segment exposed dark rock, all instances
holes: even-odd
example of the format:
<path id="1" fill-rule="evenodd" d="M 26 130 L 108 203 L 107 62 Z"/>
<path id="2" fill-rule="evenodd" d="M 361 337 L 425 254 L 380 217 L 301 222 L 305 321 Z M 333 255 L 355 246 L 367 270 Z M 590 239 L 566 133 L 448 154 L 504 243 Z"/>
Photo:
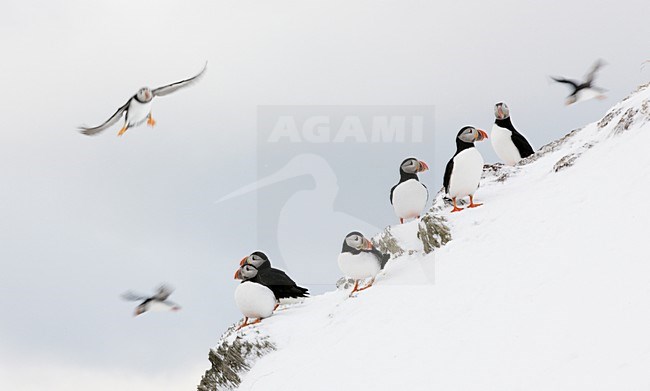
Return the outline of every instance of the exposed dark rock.
<path id="1" fill-rule="evenodd" d="M 276 349 L 275 345 L 269 340 L 268 336 L 264 336 L 258 335 L 253 338 L 244 338 L 237 336 L 232 339 L 233 333 L 235 333 L 235 326 L 232 326 L 222 337 L 219 345 L 215 348 L 210 350 L 208 357 L 212 367 L 206 371 L 197 388 L 198 391 L 210 391 L 233 390 L 241 384 L 241 375 L 249 370 L 253 362 L 264 355 Z"/>
<path id="2" fill-rule="evenodd" d="M 392 258 L 402 255 L 406 252 L 398 243 L 395 237 L 392 235 L 390 225 L 383 232 L 372 238 L 373 245 L 381 251 L 381 252 L 390 254 Z"/>
<path id="3" fill-rule="evenodd" d="M 450 229 L 447 224 L 447 220 L 442 216 L 435 213 L 427 213 L 420 219 L 418 230 L 418 237 L 423 244 L 424 253 L 430 253 L 444 245 L 452 239 Z"/>

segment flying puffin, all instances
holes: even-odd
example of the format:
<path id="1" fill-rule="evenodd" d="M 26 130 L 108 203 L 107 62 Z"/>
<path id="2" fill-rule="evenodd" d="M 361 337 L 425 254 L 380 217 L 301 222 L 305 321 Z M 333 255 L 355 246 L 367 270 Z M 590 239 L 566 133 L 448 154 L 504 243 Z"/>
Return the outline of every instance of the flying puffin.
<path id="1" fill-rule="evenodd" d="M 591 70 L 587 74 L 584 81 L 580 82 L 575 80 L 571 80 L 561 77 L 552 77 L 550 78 L 557 82 L 567 84 L 573 89 L 571 94 L 566 99 L 565 105 L 570 105 L 574 103 L 580 102 L 595 98 L 602 99 L 606 98 L 603 94 L 606 90 L 595 86 L 593 83 L 597 72 L 605 63 L 599 59 L 594 64 Z"/>
<path id="2" fill-rule="evenodd" d="M 121 107 L 106 121 L 102 124 L 96 127 L 90 127 L 82 126 L 79 128 L 84 135 L 95 135 L 115 124 L 122 116 L 126 112 L 123 128 L 118 132 L 118 136 L 122 135 L 130 128 L 140 125 L 146 120 L 147 124 L 152 127 L 157 123 L 153 118 L 151 112 L 152 101 L 154 97 L 167 95 L 180 89 L 191 85 L 199 80 L 204 74 L 207 68 L 207 61 L 202 71 L 193 77 L 151 90 L 148 86 L 142 88 Z"/>
<path id="3" fill-rule="evenodd" d="M 268 257 L 263 252 L 257 251 L 244 258 L 240 261 L 240 266 L 251 265 L 258 271 L 254 280 L 259 283 L 266 286 L 272 290 L 277 299 L 292 298 L 300 298 L 308 296 L 308 289 L 299 286 L 283 271 L 278 269 L 272 268 Z"/>
<path id="4" fill-rule="evenodd" d="M 134 313 L 135 317 L 147 311 L 178 311 L 181 307 L 171 301 L 167 300 L 173 291 L 171 286 L 163 284 L 159 287 L 154 295 L 150 296 L 141 295 L 128 291 L 122 294 L 122 298 L 129 301 L 138 301 L 142 300 L 142 303 L 137 306 Z"/>
<path id="5" fill-rule="evenodd" d="M 345 238 L 343 243 L 341 252 L 338 258 L 338 264 L 341 271 L 347 276 L 355 280 L 354 286 L 350 296 L 356 292 L 364 290 L 372 286 L 375 280 L 376 275 L 383 269 L 390 257 L 390 254 L 384 254 L 374 247 L 371 241 L 363 236 L 361 233 L 355 231 L 348 234 Z M 367 278 L 372 278 L 370 282 L 362 288 L 358 287 L 359 281 Z"/>
<path id="6" fill-rule="evenodd" d="M 500 159 L 507 165 L 514 165 L 520 160 L 533 154 L 534 150 L 524 136 L 515 129 L 511 121 L 508 107 L 503 101 L 495 105 L 494 110 L 496 119 L 490 135 L 492 147 Z"/>
<path id="7" fill-rule="evenodd" d="M 456 198 L 459 197 L 469 196 L 470 200 L 469 208 L 473 208 L 483 204 L 473 202 L 473 196 L 478 186 L 482 174 L 484 161 L 481 154 L 474 146 L 474 141 L 481 141 L 489 137 L 487 133 L 481 129 L 477 129 L 471 126 L 464 126 L 458 133 L 456 139 L 457 151 L 448 163 L 446 167 L 443 182 L 446 193 L 452 198 L 453 204 L 453 208 L 452 212 L 457 212 L 463 209 L 458 207 L 456 203 Z"/>
<path id="8" fill-rule="evenodd" d="M 277 298 L 271 289 L 263 284 L 257 281 L 258 271 L 253 265 L 246 264 L 240 267 L 236 272 L 234 278 L 242 281 L 235 290 L 235 300 L 236 304 L 244 316 L 244 322 L 236 329 L 238 330 L 248 325 L 258 323 L 264 318 L 271 316 L 276 306 Z M 256 322 L 248 323 L 249 318 L 256 318 Z"/>
<path id="9" fill-rule="evenodd" d="M 400 164 L 400 182 L 391 188 L 390 201 L 394 208 L 394 210 L 401 223 L 410 218 L 419 218 L 426 205 L 428 198 L 428 191 L 425 185 L 419 182 L 417 173 L 425 171 L 429 168 L 426 163 L 415 158 L 407 158 Z"/>

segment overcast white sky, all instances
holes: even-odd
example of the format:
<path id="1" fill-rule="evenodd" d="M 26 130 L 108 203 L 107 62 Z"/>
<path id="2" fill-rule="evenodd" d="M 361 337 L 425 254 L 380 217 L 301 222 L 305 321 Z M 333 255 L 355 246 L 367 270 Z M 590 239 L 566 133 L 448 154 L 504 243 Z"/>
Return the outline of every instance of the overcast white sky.
<path id="1" fill-rule="evenodd" d="M 208 363 L 207 353 L 225 327 L 240 318 L 232 299 L 236 262 L 262 244 L 268 245 L 273 260 L 301 252 L 318 267 L 288 267 L 293 278 L 319 292 L 327 288 L 323 273 L 338 275 L 334 254 L 314 254 L 298 236 L 288 248 L 272 244 L 282 232 L 258 231 L 258 222 L 282 215 L 302 230 L 338 243 L 353 219 L 380 227 L 396 222 L 387 197 L 402 159 L 412 154 L 428 162 L 433 169 L 422 178 L 433 192 L 441 186 L 444 165 L 454 151 L 454 136 L 463 125 L 491 128 L 494 102 L 507 101 L 515 126 L 537 147 L 600 117 L 606 109 L 650 77 L 650 65 L 642 72 L 639 64 L 650 57 L 649 1 L 577 1 L 565 2 L 499 1 L 428 2 L 422 1 L 147 1 L 3 1 L 0 14 L 0 111 L 3 115 L 0 142 L 0 386 L 4 390 L 75 390 L 91 386 L 95 390 L 193 390 Z M 258 179 L 258 171 L 273 172 L 282 166 L 280 160 L 259 161 L 270 151 L 289 160 L 302 151 L 294 145 L 269 146 L 258 140 L 258 107 L 268 105 L 426 105 L 435 107 L 435 121 L 424 143 L 409 146 L 384 144 L 339 150 L 326 148 L 318 152 L 334 173 L 338 189 L 331 216 L 348 215 L 335 231 L 323 227 L 317 210 L 280 213 L 296 191 L 313 189 L 315 179 L 304 176 L 218 205 L 215 200 Z M 119 126 L 93 138 L 78 134 L 77 125 L 101 123 L 142 86 L 156 87 L 195 74 L 207 59 L 209 71 L 199 85 L 154 101 L 155 131 L 144 127 L 129 130 L 122 139 L 115 136 Z M 548 74 L 580 78 L 599 56 L 609 62 L 597 82 L 609 90 L 609 100 L 564 107 L 565 87 L 548 83 Z M 164 280 L 178 288 L 173 297 L 184 309 L 178 314 L 149 314 L 133 319 L 133 306 L 117 298 L 126 288 L 147 292 Z M 488 162 L 496 160 L 488 142 L 478 146 Z M 258 199 L 273 200 L 271 211 L 256 209 Z"/>

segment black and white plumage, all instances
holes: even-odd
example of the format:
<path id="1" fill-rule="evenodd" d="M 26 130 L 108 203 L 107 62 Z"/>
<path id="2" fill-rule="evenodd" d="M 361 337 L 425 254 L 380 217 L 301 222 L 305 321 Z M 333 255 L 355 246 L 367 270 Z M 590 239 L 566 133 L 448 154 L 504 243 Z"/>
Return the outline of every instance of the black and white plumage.
<path id="1" fill-rule="evenodd" d="M 390 254 L 384 254 L 374 247 L 371 241 L 363 236 L 360 232 L 355 231 L 348 234 L 344 239 L 341 252 L 338 258 L 338 264 L 340 269 L 344 275 L 355 280 L 355 284 L 350 296 L 354 293 L 368 288 L 373 285 L 376 275 L 383 269 L 390 258 Z M 371 277 L 371 281 L 363 288 L 358 288 L 359 281 Z"/>
<path id="2" fill-rule="evenodd" d="M 465 126 L 458 133 L 456 139 L 457 150 L 446 166 L 443 182 L 445 191 L 452 199 L 454 207 L 452 212 L 463 210 L 456 205 L 456 198 L 469 196 L 470 200 L 470 208 L 482 205 L 473 203 L 473 196 L 478 186 L 482 174 L 484 161 L 481 154 L 475 147 L 474 142 L 483 140 L 489 137 L 487 133 L 481 129 L 477 129 L 471 126 Z"/>
<path id="3" fill-rule="evenodd" d="M 308 289 L 298 286 L 283 270 L 272 268 L 269 258 L 262 251 L 257 251 L 241 260 L 240 266 L 250 265 L 256 268 L 257 272 L 253 280 L 266 286 L 273 291 L 278 300 L 288 298 L 300 298 L 308 296 Z"/>
<path id="4" fill-rule="evenodd" d="M 565 105 L 569 105 L 595 98 L 601 99 L 605 99 L 604 93 L 606 90 L 602 88 L 595 86 L 594 82 L 596 74 L 601 67 L 605 65 L 604 61 L 599 59 L 594 64 L 591 69 L 586 75 L 584 81 L 581 82 L 576 80 L 572 80 L 561 77 L 551 77 L 551 79 L 559 83 L 567 84 L 572 90 L 571 94 L 566 99 Z"/>
<path id="5" fill-rule="evenodd" d="M 178 311 L 181 307 L 167 299 L 173 291 L 172 287 L 163 283 L 157 289 L 156 293 L 151 296 L 141 295 L 128 291 L 122 294 L 122 298 L 129 301 L 142 301 L 142 303 L 137 306 L 135 310 L 134 317 L 148 311 Z"/>
<path id="6" fill-rule="evenodd" d="M 406 219 L 413 218 L 419 218 L 426 205 L 428 198 L 428 189 L 420 182 L 417 174 L 424 171 L 428 170 L 428 164 L 415 158 L 406 158 L 400 165 L 400 179 L 398 183 L 391 188 L 390 197 L 390 201 L 393 206 L 395 213 L 402 224 Z"/>
<path id="7" fill-rule="evenodd" d="M 496 118 L 490 136 L 491 143 L 494 150 L 498 157 L 507 165 L 513 165 L 523 158 L 526 158 L 534 153 L 533 148 L 523 135 L 516 130 L 513 125 L 511 119 L 508 106 L 503 101 L 496 104 L 494 109 Z"/>
<path id="8" fill-rule="evenodd" d="M 109 119 L 99 126 L 93 127 L 88 127 L 84 126 L 80 127 L 82 133 L 86 135 L 95 135 L 112 126 L 119 121 L 122 116 L 125 116 L 125 121 L 122 128 L 118 133 L 119 137 L 130 128 L 141 125 L 145 120 L 149 126 L 155 126 L 156 122 L 153 118 L 151 112 L 152 101 L 154 97 L 168 95 L 182 88 L 187 87 L 197 82 L 204 74 L 207 68 L 207 62 L 202 71 L 193 77 L 154 89 L 143 87 L 112 115 Z"/>
<path id="9" fill-rule="evenodd" d="M 238 330 L 248 325 L 258 323 L 264 318 L 271 316 L 275 308 L 278 299 L 270 288 L 257 281 L 258 271 L 253 265 L 245 264 L 238 269 L 235 274 L 235 279 L 242 280 L 236 289 L 234 295 L 236 304 L 244 316 L 244 322 L 239 326 Z M 255 318 L 256 322 L 248 323 L 248 318 Z"/>

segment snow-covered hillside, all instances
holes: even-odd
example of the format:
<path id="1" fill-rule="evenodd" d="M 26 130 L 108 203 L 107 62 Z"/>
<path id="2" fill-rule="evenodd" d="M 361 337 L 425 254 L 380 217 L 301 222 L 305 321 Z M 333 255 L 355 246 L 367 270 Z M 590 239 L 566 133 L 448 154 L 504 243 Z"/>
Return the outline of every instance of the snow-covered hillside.
<path id="1" fill-rule="evenodd" d="M 538 153 L 516 167 L 488 166 L 476 198 L 485 205 L 451 215 L 440 194 L 429 213 L 446 218 L 453 240 L 427 254 L 420 252 L 417 221 L 390 230 L 401 247 L 413 250 L 391 260 L 373 287 L 352 298 L 342 289 L 286 306 L 261 324 L 236 332 L 229 330 L 219 343 L 223 348 L 213 362 L 234 370 L 224 377 L 232 380 L 241 376 L 240 390 L 555 390 L 649 390 L 650 386 L 650 260 L 648 253 L 650 210 L 646 196 L 650 191 L 650 88 L 647 84 L 611 109 L 604 118 L 542 148 Z M 235 365 L 241 358 L 225 351 L 234 343 L 244 346 L 237 350 L 251 370 Z M 218 373 L 208 371 L 200 389 L 213 389 Z"/>

